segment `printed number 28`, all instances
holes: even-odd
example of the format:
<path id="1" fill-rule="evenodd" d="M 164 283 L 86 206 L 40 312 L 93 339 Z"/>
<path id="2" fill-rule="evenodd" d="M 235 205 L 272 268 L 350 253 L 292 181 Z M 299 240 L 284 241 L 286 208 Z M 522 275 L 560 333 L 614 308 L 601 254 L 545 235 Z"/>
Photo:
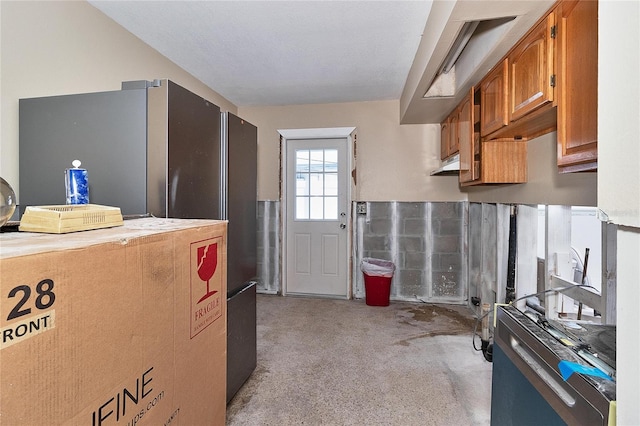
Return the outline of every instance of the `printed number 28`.
<path id="1" fill-rule="evenodd" d="M 19 293 L 23 294 L 18 302 L 8 315 L 7 320 L 11 320 L 31 313 L 31 308 L 24 308 L 24 306 L 31 296 L 31 287 L 27 285 L 19 285 L 9 291 L 8 296 L 10 298 L 16 297 Z M 52 306 L 55 300 L 55 293 L 53 292 L 54 284 L 53 280 L 49 279 L 44 279 L 37 284 L 35 289 L 37 294 L 35 301 L 36 308 L 42 310 L 46 309 Z"/>

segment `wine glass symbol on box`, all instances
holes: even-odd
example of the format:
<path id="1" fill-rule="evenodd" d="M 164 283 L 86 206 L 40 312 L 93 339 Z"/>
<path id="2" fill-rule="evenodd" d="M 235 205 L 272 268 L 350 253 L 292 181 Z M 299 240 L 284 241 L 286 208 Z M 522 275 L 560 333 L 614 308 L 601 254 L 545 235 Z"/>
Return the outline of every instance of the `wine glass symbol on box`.
<path id="1" fill-rule="evenodd" d="M 217 244 L 210 244 L 210 245 L 199 247 L 197 251 L 198 264 L 197 271 L 198 275 L 202 281 L 206 281 L 207 285 L 207 292 L 197 301 L 199 303 L 218 292 L 215 290 L 210 290 L 210 280 L 216 271 L 218 258 L 217 250 L 218 246 Z"/>
<path id="2" fill-rule="evenodd" d="M 191 338 L 193 338 L 220 318 L 224 318 L 223 291 L 224 286 L 223 281 L 225 277 L 224 260 L 225 249 L 223 235 L 191 243 L 191 318 L 190 322 Z"/>
<path id="3" fill-rule="evenodd" d="M 81 163 L 78 159 L 72 162 L 73 168 L 65 169 L 66 204 L 89 204 L 89 187 L 87 170 L 80 167 Z"/>

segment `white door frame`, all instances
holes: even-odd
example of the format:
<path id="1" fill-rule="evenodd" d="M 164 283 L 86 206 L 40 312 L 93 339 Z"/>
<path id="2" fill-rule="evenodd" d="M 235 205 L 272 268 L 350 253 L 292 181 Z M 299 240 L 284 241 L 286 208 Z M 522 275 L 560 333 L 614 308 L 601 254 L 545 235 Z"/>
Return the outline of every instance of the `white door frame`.
<path id="1" fill-rule="evenodd" d="M 320 128 L 298 129 L 279 129 L 278 131 L 281 136 L 281 144 L 280 148 L 281 156 L 281 179 L 280 188 L 282 231 L 282 266 L 281 270 L 282 286 L 282 295 L 286 296 L 287 270 L 286 264 L 287 260 L 287 231 L 286 227 L 287 215 L 287 204 L 284 198 L 286 193 L 287 183 L 287 141 L 292 140 L 323 139 L 347 139 L 347 171 L 353 170 L 354 155 L 353 154 L 353 135 L 355 131 L 355 127 L 340 127 L 338 128 Z M 347 269 L 346 273 L 347 287 L 347 298 L 352 300 L 353 294 L 353 288 L 351 280 L 352 272 L 352 262 L 350 262 L 352 242 L 352 199 L 351 197 L 354 183 L 352 178 L 347 186 L 347 213 L 346 217 L 347 245 Z"/>

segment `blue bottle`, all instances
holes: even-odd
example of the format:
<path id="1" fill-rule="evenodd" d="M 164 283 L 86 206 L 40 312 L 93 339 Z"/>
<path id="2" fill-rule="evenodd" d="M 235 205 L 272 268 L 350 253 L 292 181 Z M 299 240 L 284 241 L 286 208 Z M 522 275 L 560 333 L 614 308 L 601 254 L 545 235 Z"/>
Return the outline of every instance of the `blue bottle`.
<path id="1" fill-rule="evenodd" d="M 81 162 L 78 160 L 74 160 L 71 164 L 75 167 L 65 170 L 66 203 L 67 204 L 89 204 L 89 191 L 87 170 L 80 168 Z"/>

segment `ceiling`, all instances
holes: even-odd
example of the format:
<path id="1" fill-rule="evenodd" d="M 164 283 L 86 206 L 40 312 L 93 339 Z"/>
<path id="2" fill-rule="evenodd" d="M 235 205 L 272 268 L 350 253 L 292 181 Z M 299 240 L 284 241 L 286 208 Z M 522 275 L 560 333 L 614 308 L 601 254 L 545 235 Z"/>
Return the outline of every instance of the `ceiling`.
<path id="1" fill-rule="evenodd" d="M 91 4 L 152 47 L 238 106 L 304 104 L 399 99 L 419 43 L 431 5 L 430 1 L 111 1 L 88 0 Z"/>
<path id="2" fill-rule="evenodd" d="M 554 0 L 420 0 L 412 1 L 390 0 L 364 1 L 357 0 L 217 1 L 149 1 L 87 0 L 94 6 L 152 47 L 239 107 L 334 103 L 386 100 L 400 100 L 400 124 L 439 123 L 500 59 L 553 4 Z M 467 21 L 498 20 L 507 17 L 514 17 L 490 31 L 473 38 L 444 82 L 438 76 L 444 60 Z M 425 98 L 435 83 L 438 96 Z"/>

